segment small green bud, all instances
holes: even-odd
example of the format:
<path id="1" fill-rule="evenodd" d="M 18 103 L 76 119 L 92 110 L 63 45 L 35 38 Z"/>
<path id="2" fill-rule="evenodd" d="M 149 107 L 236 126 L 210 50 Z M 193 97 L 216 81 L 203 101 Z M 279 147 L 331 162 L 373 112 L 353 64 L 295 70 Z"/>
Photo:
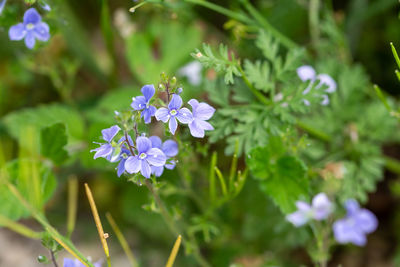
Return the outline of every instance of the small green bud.
<path id="1" fill-rule="evenodd" d="M 37 258 L 38 262 L 41 263 L 48 263 L 48 261 L 47 257 L 43 255 L 39 255 Z"/>
<path id="2" fill-rule="evenodd" d="M 176 84 L 177 80 L 175 76 L 174 75 L 171 79 L 170 84 L 173 86 Z"/>

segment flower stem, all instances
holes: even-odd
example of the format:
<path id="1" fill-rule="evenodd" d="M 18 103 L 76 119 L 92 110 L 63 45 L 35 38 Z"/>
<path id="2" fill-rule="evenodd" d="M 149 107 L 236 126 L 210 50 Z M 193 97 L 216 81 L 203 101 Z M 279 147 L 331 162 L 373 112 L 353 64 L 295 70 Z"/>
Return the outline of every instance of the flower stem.
<path id="1" fill-rule="evenodd" d="M 271 34 L 273 36 L 281 42 L 285 47 L 289 49 L 298 47 L 298 45 L 280 32 L 268 22 L 262 14 L 254 7 L 251 4 L 248 0 L 241 0 L 242 5 L 243 5 L 250 14 L 258 23 L 258 24 Z"/>
<path id="2" fill-rule="evenodd" d="M 263 103 L 266 105 L 270 105 L 271 103 L 266 97 L 255 88 L 253 86 L 248 79 L 245 73 L 242 68 L 238 63 L 237 65 L 238 69 L 241 74 L 241 76 L 243 80 L 248 87 L 256 98 L 262 103 Z"/>
<path id="3" fill-rule="evenodd" d="M 175 236 L 179 236 L 181 231 L 178 228 L 173 219 L 166 208 L 163 202 L 154 188 L 149 179 L 145 179 L 145 184 L 148 189 L 153 196 L 155 201 L 156 201 L 158 207 L 163 218 L 170 230 Z M 189 238 L 188 237 L 189 241 L 188 241 L 184 238 L 182 238 L 183 245 L 187 245 L 188 242 L 190 242 L 191 248 L 193 248 L 193 255 L 196 260 L 200 266 L 205 267 L 210 267 L 210 265 L 204 258 L 200 253 L 199 248 L 196 241 L 194 236 L 188 234 Z"/>
<path id="4" fill-rule="evenodd" d="M 310 0 L 309 5 L 309 23 L 311 39 L 312 43 L 315 47 L 318 43 L 320 32 L 319 27 L 320 29 L 319 20 L 319 16 L 320 0 Z"/>

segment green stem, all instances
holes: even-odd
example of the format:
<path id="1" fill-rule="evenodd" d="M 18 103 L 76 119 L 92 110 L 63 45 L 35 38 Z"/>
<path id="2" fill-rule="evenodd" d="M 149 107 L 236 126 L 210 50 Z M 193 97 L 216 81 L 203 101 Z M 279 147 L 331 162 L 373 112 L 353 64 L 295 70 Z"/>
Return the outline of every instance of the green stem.
<path id="1" fill-rule="evenodd" d="M 298 120 L 296 123 L 297 126 L 308 133 L 312 136 L 317 138 L 320 139 L 320 140 L 328 143 L 332 141 L 332 137 L 327 134 L 319 130 L 314 128 L 307 124 L 303 122 Z"/>
<path id="2" fill-rule="evenodd" d="M 315 47 L 318 43 L 320 33 L 319 28 L 320 27 L 319 22 L 319 14 L 320 4 L 320 0 L 310 0 L 309 5 L 309 22 L 310 32 L 312 43 Z"/>
<path id="3" fill-rule="evenodd" d="M 175 224 L 174 220 L 173 219 L 166 208 L 163 202 L 154 188 L 148 179 L 145 179 L 145 184 L 148 189 L 153 196 L 155 200 L 163 218 L 170 230 L 170 231 L 174 233 L 174 235 L 178 236 L 182 233 L 181 232 Z M 200 253 L 199 248 L 195 239 L 195 237 L 189 234 L 188 237 L 189 237 L 189 241 L 191 244 L 193 248 L 193 255 L 196 260 L 199 264 L 200 266 L 205 267 L 210 267 L 209 263 L 206 261 Z M 187 240 L 183 237 L 182 241 L 185 245 Z"/>
<path id="4" fill-rule="evenodd" d="M 203 0 L 184 0 L 185 2 L 199 5 L 207 8 L 231 18 L 242 22 L 250 25 L 254 24 L 254 21 L 250 19 L 246 16 L 240 13 L 235 12 L 210 2 Z"/>
<path id="5" fill-rule="evenodd" d="M 245 74 L 245 73 L 242 68 L 238 63 L 237 65 L 238 69 L 241 74 L 241 76 L 243 80 L 248 87 L 254 95 L 260 102 L 265 104 L 266 105 L 270 105 L 271 103 L 266 97 L 255 88 L 253 86 Z"/>
<path id="6" fill-rule="evenodd" d="M 251 4 L 248 0 L 241 0 L 242 5 L 243 5 L 250 14 L 258 23 L 258 24 L 271 34 L 273 36 L 281 42 L 285 47 L 289 49 L 298 47 L 298 45 L 280 32 L 270 24 L 260 12 L 254 7 Z"/>

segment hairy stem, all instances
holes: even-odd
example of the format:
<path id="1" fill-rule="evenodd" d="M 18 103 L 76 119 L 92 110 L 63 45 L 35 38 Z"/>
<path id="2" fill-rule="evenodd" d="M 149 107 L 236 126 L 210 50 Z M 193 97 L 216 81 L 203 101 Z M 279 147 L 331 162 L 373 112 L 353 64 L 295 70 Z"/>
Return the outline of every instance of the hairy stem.
<path id="1" fill-rule="evenodd" d="M 240 65 L 238 64 L 237 66 L 241 75 L 242 78 L 245 83 L 251 91 L 256 98 L 262 103 L 266 105 L 270 105 L 271 103 L 266 97 L 255 88 L 253 86 L 249 80 L 248 79 L 245 73 Z"/>
<path id="2" fill-rule="evenodd" d="M 54 266 L 57 267 L 58 267 L 58 265 L 55 258 L 54 252 L 51 250 L 50 251 L 51 257 L 51 261 L 52 261 Z"/>

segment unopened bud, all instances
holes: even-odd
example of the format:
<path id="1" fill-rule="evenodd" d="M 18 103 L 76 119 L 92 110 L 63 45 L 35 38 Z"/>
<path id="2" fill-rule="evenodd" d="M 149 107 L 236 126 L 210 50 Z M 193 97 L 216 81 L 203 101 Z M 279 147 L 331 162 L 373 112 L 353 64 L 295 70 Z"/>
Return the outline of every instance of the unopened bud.
<path id="1" fill-rule="evenodd" d="M 201 58 L 203 56 L 201 52 L 197 52 L 199 53 L 196 53 L 196 57 L 199 58 Z"/>

